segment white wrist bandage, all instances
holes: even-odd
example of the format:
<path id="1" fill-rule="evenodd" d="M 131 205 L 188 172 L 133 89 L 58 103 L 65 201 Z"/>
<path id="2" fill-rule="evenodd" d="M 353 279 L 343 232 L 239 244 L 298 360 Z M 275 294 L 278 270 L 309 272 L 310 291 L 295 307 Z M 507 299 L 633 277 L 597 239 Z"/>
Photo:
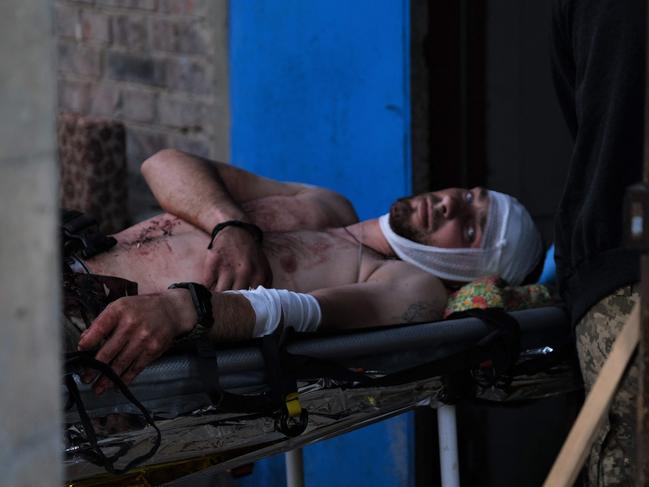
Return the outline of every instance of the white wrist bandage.
<path id="1" fill-rule="evenodd" d="M 313 332 L 318 329 L 321 319 L 321 311 L 318 301 L 312 295 L 279 289 L 267 289 L 259 285 L 256 289 L 252 290 L 227 291 L 226 294 L 236 293 L 245 297 L 250 303 L 255 313 L 256 318 L 253 337 L 260 337 L 274 333 L 281 320 L 285 328 L 292 328 L 299 332 Z"/>

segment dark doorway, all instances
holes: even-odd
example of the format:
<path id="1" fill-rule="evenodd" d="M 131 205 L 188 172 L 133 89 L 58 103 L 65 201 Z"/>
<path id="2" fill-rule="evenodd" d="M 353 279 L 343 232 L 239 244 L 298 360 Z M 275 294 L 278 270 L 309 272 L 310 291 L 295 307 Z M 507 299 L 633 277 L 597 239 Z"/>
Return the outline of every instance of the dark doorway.
<path id="1" fill-rule="evenodd" d="M 532 0 L 462 0 L 447 2 L 411 0 L 411 95 L 413 186 L 415 193 L 451 186 L 468 187 L 482 185 L 514 195 L 529 209 L 548 244 L 553 241 L 553 218 L 560 197 L 571 152 L 570 138 L 556 101 L 552 84 L 549 52 L 551 3 Z M 461 479 L 468 485 L 498 486 L 539 485 L 567 431 L 580 400 L 578 394 L 532 403 L 503 406 L 465 402 L 458 409 Z M 416 473 L 417 485 L 439 485 L 439 464 L 437 459 L 435 410 L 421 408 L 415 415 Z M 533 457 L 528 454 L 533 451 L 542 452 Z M 560 424 L 553 423 L 559 417 Z"/>
<path id="2" fill-rule="evenodd" d="M 462 0 L 450 2 L 433 2 L 413 0 L 411 4 L 411 88 L 413 148 L 413 190 L 419 192 L 447 187 L 469 187 L 485 184 L 485 166 L 485 31 L 486 27 L 485 2 L 481 0 Z"/>

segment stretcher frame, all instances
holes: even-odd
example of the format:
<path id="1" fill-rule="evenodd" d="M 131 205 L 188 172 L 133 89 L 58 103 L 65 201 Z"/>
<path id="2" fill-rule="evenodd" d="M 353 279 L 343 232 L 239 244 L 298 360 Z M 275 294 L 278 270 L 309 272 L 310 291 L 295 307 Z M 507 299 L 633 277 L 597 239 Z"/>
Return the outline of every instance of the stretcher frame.
<path id="1" fill-rule="evenodd" d="M 216 465 L 186 477 L 183 481 L 204 477 L 281 452 L 288 452 L 286 459 L 292 485 L 301 485 L 300 448 L 308 444 L 338 435 L 421 406 L 438 408 L 442 478 L 444 487 L 459 485 L 455 411 L 446 392 L 444 380 L 437 376 L 394 387 L 341 389 L 335 384 L 320 388 L 311 384 L 302 384 L 301 394 L 303 406 L 317 413 L 319 407 L 329 407 L 336 397 L 356 408 L 355 414 L 347 413 L 326 424 L 322 424 L 294 438 L 285 438 L 269 435 L 256 439 L 256 447 L 235 448 Z M 442 359 L 469 347 L 489 333 L 489 327 L 477 317 L 324 336 L 312 336 L 289 343 L 286 348 L 290 353 L 326 359 L 333 357 L 345 367 L 362 367 L 366 370 L 373 368 L 380 374 L 390 373 L 419 364 Z M 191 401 L 206 401 L 199 398 L 203 384 L 197 377 L 197 368 L 189 355 L 164 357 L 144 371 L 131 386 L 132 391 L 143 403 L 157 414 L 165 411 L 169 419 L 158 423 L 165 437 L 166 421 L 187 422 L 187 409 L 195 408 Z M 510 313 L 520 323 L 522 360 L 548 355 L 572 342 L 571 332 L 565 311 L 557 306 Z M 579 373 L 572 365 L 561 362 L 549 370 L 530 377 L 514 377 L 507 391 L 492 387 L 477 388 L 477 397 L 502 401 L 545 397 L 581 389 Z M 216 366 L 222 386 L 238 392 L 250 392 L 264 385 L 263 360 L 258 349 L 250 343 L 217 351 Z M 79 384 L 87 409 L 95 415 L 133 412 L 129 405 L 113 391 L 97 399 L 87 385 Z M 67 480 L 76 482 L 101 475 L 102 469 L 79 459 L 69 447 L 65 464 Z M 166 397 L 161 397 L 152 386 L 157 373 L 172 379 L 162 387 Z M 157 453 L 147 464 L 153 465 L 182 459 L 183 455 L 167 457 Z M 185 428 L 188 435 L 205 427 L 203 423 Z M 65 419 L 68 425 L 75 423 L 74 412 L 68 412 Z M 205 455 L 219 449 L 200 447 Z M 174 394 L 184 399 L 179 402 L 168 399 Z M 174 376 L 174 371 L 189 374 L 185 378 Z M 122 437 L 131 441 L 135 438 L 131 432 Z M 176 444 L 180 441 L 177 436 L 167 442 Z M 194 452 L 183 458 L 196 457 Z M 171 481 L 168 485 L 182 485 Z"/>

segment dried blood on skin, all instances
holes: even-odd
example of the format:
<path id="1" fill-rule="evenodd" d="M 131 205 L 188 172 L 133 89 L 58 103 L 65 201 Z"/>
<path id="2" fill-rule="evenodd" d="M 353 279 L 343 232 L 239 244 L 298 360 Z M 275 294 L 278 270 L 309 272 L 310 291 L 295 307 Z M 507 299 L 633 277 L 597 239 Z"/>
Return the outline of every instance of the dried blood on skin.
<path id="1" fill-rule="evenodd" d="M 173 235 L 172 229 L 176 226 L 180 224 L 182 222 L 177 218 L 173 218 L 175 219 L 166 219 L 160 226 L 160 228 L 165 236 L 169 236 Z"/>
<path id="2" fill-rule="evenodd" d="M 142 230 L 134 241 L 125 243 L 130 246 L 134 246 L 139 249 L 143 244 L 151 242 L 161 237 L 173 235 L 173 228 L 182 223 L 179 218 L 176 217 L 172 219 L 165 218 L 161 221 L 157 219 L 153 220 Z"/>

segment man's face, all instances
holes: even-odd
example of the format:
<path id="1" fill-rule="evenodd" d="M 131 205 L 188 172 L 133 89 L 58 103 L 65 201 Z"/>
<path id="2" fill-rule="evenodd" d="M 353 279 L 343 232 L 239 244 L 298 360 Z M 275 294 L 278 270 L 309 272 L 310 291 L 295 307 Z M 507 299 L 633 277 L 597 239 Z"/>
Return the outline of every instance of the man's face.
<path id="1" fill-rule="evenodd" d="M 393 203 L 390 209 L 390 223 L 393 230 L 399 235 L 410 240 L 426 245 L 445 248 L 480 248 L 488 214 L 489 199 L 487 191 L 483 188 L 477 187 L 469 190 L 461 188 L 451 188 L 400 199 Z"/>

